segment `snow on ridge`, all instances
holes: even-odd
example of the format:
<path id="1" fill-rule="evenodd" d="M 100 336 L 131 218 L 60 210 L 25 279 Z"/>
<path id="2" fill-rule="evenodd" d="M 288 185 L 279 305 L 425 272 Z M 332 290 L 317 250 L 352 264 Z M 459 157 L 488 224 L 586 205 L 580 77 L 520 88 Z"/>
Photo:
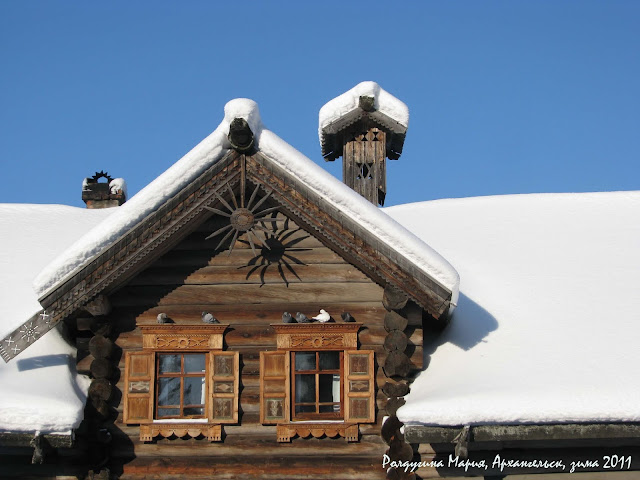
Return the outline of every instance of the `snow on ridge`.
<path id="1" fill-rule="evenodd" d="M 366 81 L 360 83 L 348 91 L 326 103 L 319 111 L 319 139 L 322 144 L 322 130 L 329 125 L 338 119 L 359 107 L 359 100 L 360 96 L 369 96 L 374 98 L 374 105 L 376 110 L 386 115 L 405 127 L 409 126 L 409 110 L 407 105 L 383 89 L 376 82 L 370 81 Z"/>
<path id="2" fill-rule="evenodd" d="M 457 273 L 444 258 L 359 195 L 274 134 L 263 127 L 257 104 L 250 99 L 236 99 L 226 103 L 224 120 L 214 131 L 181 159 L 113 213 L 108 220 L 95 227 L 47 266 L 34 280 L 34 288 L 40 298 L 76 272 L 134 226 L 156 210 L 166 201 L 196 178 L 200 173 L 220 159 L 231 147 L 227 138 L 230 123 L 235 118 L 244 118 L 254 133 L 257 148 L 271 158 L 274 162 L 292 173 L 335 206 L 415 264 L 437 282 L 452 292 L 454 306 L 456 301 L 459 278 Z M 372 82 L 364 82 L 361 87 L 351 90 L 364 95 L 374 91 L 382 103 L 391 105 L 404 104 L 387 100 L 386 93 Z M 407 109 L 405 121 L 409 122 Z"/>
<path id="3" fill-rule="evenodd" d="M 253 100 L 241 98 L 232 100 L 224 106 L 225 117 L 215 130 L 178 161 L 124 204 L 116 209 L 109 219 L 94 228 L 81 238 L 43 269 L 33 282 L 33 286 L 39 298 L 43 297 L 56 285 L 74 274 L 91 259 L 95 257 L 126 232 L 160 207 L 163 203 L 189 184 L 203 171 L 223 156 L 231 147 L 227 138 L 230 123 L 235 118 L 244 118 L 258 139 L 262 128 L 258 106 Z"/>

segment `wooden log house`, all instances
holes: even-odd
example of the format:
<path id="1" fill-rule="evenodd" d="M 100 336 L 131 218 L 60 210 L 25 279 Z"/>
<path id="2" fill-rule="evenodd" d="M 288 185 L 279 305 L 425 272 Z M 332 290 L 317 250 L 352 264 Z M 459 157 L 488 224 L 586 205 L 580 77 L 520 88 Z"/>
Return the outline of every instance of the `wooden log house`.
<path id="1" fill-rule="evenodd" d="M 378 113 L 373 98 L 362 98 L 349 120 L 349 131 L 333 128 L 326 138 L 340 142 L 361 156 L 344 153 L 346 178 L 354 180 L 353 169 L 368 170 L 359 180 L 365 200 L 278 139 L 260 126 L 256 105 L 249 101 L 249 112 L 224 119 L 216 155 L 189 172 L 192 178 L 146 213 L 130 220 L 131 214 L 143 202 L 129 201 L 105 222 L 130 221 L 114 236 L 100 239 L 99 252 L 48 284 L 39 300 L 51 326 L 62 321 L 76 339 L 79 371 L 92 376 L 85 420 L 76 440 L 88 447 L 87 467 L 93 477 L 145 478 L 387 478 L 380 461 L 385 452 L 398 459 L 410 459 L 414 452 L 403 440 L 398 419 L 382 426 L 384 417 L 393 417 L 408 389 L 408 378 L 423 367 L 422 322 L 445 323 L 454 289 L 424 267 L 433 258 L 439 267 L 449 265 L 424 246 L 425 256 L 405 254 L 400 247 L 406 232 L 373 206 L 384 201 L 385 156 L 398 157 L 401 144 L 390 124 L 403 135 L 407 128 Z M 115 199 L 84 193 L 95 209 Z M 356 207 L 338 208 L 332 188 Z M 147 189 L 152 192 L 166 181 L 162 176 Z M 354 129 L 366 132 L 354 140 Z"/>
<path id="2" fill-rule="evenodd" d="M 520 480 L 535 472 L 544 478 L 631 478 L 640 467 L 640 427 L 629 404 L 635 387 L 610 380 L 605 394 L 577 379 L 561 394 L 538 384 L 512 392 L 510 384 L 539 374 L 523 356 L 534 337 L 533 359 L 564 367 L 562 352 L 550 351 L 557 322 L 575 322 L 569 334 L 592 346 L 586 354 L 572 350 L 573 363 L 607 363 L 623 380 L 634 379 L 634 365 L 599 356 L 594 347 L 612 349 L 610 335 L 600 344 L 590 339 L 588 311 L 574 315 L 583 294 L 558 317 L 540 293 L 509 290 L 525 280 L 507 262 L 530 254 L 539 264 L 549 260 L 528 242 L 539 201 L 543 223 L 549 219 L 547 199 L 467 199 L 458 212 L 458 201 L 381 210 L 386 192 L 386 160 L 399 158 L 407 130 L 408 112 L 403 104 L 369 81 L 326 104 L 320 114 L 320 143 L 327 162 L 343 157 L 343 184 L 261 126 L 256 103 L 243 99 L 228 103 L 221 127 L 129 202 L 122 182 L 101 171 L 83 183 L 83 199 L 97 216 L 65 212 L 89 232 L 43 270 L 34 280 L 41 309 L 0 341 L 0 356 L 13 370 L 0 366 L 4 381 L 17 391 L 22 378 L 37 379 L 48 396 L 70 394 L 76 402 L 65 410 L 84 409 L 79 418 L 46 423 L 64 428 L 10 430 L 0 414 L 0 478 L 143 478 L 412 479 L 468 476 Z M 600 210 L 600 223 L 615 232 L 619 225 L 610 219 L 640 204 L 638 195 L 611 194 L 604 209 L 599 198 L 554 198 L 558 225 L 569 226 L 579 212 Z M 628 292 L 611 312 L 633 312 L 637 302 L 622 282 L 603 284 L 600 276 L 581 282 L 586 291 L 591 282 L 611 297 Z M 76 381 L 57 391 L 43 380 L 48 372 L 74 376 L 66 363 L 77 349 L 77 371 L 91 380 L 83 387 Z M 458 274 L 444 259 L 389 217 L 408 226 L 464 268 L 467 294 L 458 301 Z M 515 222 L 525 238 L 522 248 L 504 245 L 506 258 L 497 254 L 495 232 Z M 636 234 L 628 226 L 615 274 L 624 278 Z M 622 412 L 609 416 L 583 396 L 573 409 L 573 392 L 587 392 Z M 493 229 L 475 234 L 472 249 L 464 241 L 479 223 L 493 223 Z M 520 202 L 530 216 L 517 223 L 510 204 Z M 74 236 L 60 226 L 55 233 L 73 244 Z M 597 477 L 580 477 L 568 471 L 575 466 L 575 472 L 599 472 Z M 516 300 L 492 293 L 498 288 L 515 293 Z M 28 405 L 42 405 L 42 397 L 22 397 Z M 516 375 L 502 364 L 503 356 L 516 366 Z M 554 417 L 539 421 L 550 404 Z M 429 228 L 446 217 L 448 228 Z M 539 395 L 533 409 L 526 395 Z M 582 407 L 584 418 L 571 420 Z M 495 414 L 495 404 L 509 412 Z M 43 209 L 41 219 L 55 210 Z"/>

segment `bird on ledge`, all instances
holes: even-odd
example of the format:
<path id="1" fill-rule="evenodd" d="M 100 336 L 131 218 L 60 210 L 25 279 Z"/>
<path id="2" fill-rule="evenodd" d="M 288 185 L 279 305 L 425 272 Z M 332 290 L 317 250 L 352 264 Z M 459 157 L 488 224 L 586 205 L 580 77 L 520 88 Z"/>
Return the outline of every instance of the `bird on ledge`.
<path id="1" fill-rule="evenodd" d="M 307 317 L 303 313 L 299 312 L 297 312 L 295 316 L 296 321 L 299 323 L 310 323 L 313 321 Z"/>
<path id="2" fill-rule="evenodd" d="M 204 323 L 213 324 L 218 324 L 219 322 L 211 313 L 204 311 L 202 313 L 202 320 Z"/>
<path id="3" fill-rule="evenodd" d="M 313 319 L 318 321 L 322 323 L 326 323 L 326 322 L 330 321 L 331 317 L 330 314 L 323 309 L 320 309 L 320 311 L 319 315 L 312 317 Z"/>

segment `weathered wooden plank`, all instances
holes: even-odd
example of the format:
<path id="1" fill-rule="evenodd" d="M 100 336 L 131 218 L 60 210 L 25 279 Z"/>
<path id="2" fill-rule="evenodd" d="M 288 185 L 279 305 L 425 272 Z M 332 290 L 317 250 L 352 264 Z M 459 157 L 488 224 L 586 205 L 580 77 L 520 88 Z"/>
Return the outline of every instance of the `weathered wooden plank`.
<path id="1" fill-rule="evenodd" d="M 273 304 L 256 304 L 226 305 L 207 303 L 191 305 L 164 305 L 147 309 L 140 313 L 139 308 L 131 307 L 121 307 L 111 317 L 116 325 L 120 325 L 120 331 L 131 328 L 131 318 L 134 314 L 139 324 L 155 324 L 158 313 L 165 313 L 176 323 L 192 324 L 201 322 L 201 311 L 211 311 L 221 322 L 231 324 L 248 324 L 277 323 L 282 321 L 282 313 L 289 305 Z M 309 315 L 315 315 L 322 308 L 328 311 L 337 322 L 341 322 L 340 314 L 345 311 L 350 313 L 357 322 L 363 323 L 368 327 L 381 324 L 386 312 L 379 300 L 372 302 L 343 302 L 330 306 L 325 302 L 296 303 L 296 310 Z"/>
<path id="2" fill-rule="evenodd" d="M 137 287 L 125 287 L 112 297 L 113 306 L 176 305 L 182 305 L 210 303 L 232 305 L 252 303 L 254 304 L 277 303 L 284 305 L 322 301 L 328 304 L 361 300 L 365 302 L 373 302 L 380 298 L 382 289 L 377 285 L 370 283 L 352 283 L 348 289 L 341 283 L 303 284 L 290 283 L 287 289 L 280 285 L 244 285 L 240 287 L 236 285 L 184 285 L 173 289 L 153 286 Z"/>
<path id="3" fill-rule="evenodd" d="M 612 438 L 640 438 L 640 423 L 600 423 L 596 424 L 559 424 L 537 425 L 481 425 L 470 427 L 475 442 L 516 441 L 597 439 Z M 416 443 L 448 443 L 460 432 L 460 427 L 406 426 L 406 436 L 407 442 Z"/>
<path id="4" fill-rule="evenodd" d="M 300 265 L 293 262 L 283 265 L 256 262 L 255 265 L 238 268 L 229 268 L 229 266 L 208 266 L 200 268 L 195 271 L 191 268 L 150 268 L 134 278 L 128 284 L 132 286 L 151 285 L 178 285 L 183 284 L 192 285 L 251 284 L 267 284 L 304 283 L 368 282 L 367 277 L 356 268 L 348 264 L 314 264 Z"/>
<path id="5" fill-rule="evenodd" d="M 281 450 L 270 455 L 249 455 L 238 453 L 246 462 L 238 462 L 236 457 L 225 459 L 221 458 L 213 462 L 208 458 L 191 457 L 183 460 L 175 458 L 136 458 L 124 465 L 122 479 L 137 478 L 155 478 L 164 479 L 189 476 L 203 478 L 214 478 L 222 480 L 244 478 L 295 480 L 328 479 L 337 480 L 386 479 L 386 474 L 381 465 L 380 456 L 371 455 L 366 457 L 356 455 L 337 458 L 330 457 L 312 462 L 302 457 L 285 457 Z"/>
<path id="6" fill-rule="evenodd" d="M 260 251 L 263 243 L 267 243 L 268 247 L 284 247 L 286 251 L 292 253 L 301 249 L 312 248 L 321 248 L 325 246 L 317 239 L 302 229 L 293 229 L 283 230 L 279 228 L 283 225 L 279 222 L 274 222 L 278 227 L 273 232 L 270 221 L 268 225 L 265 223 L 263 227 L 267 228 L 271 231 L 267 233 L 260 230 L 257 232 L 258 242 L 253 238 L 254 244 L 258 252 Z M 177 251 L 196 250 L 213 250 L 224 236 L 225 232 L 208 239 L 205 238 L 220 228 L 225 224 L 221 224 L 207 232 L 198 232 L 194 233 L 189 236 L 173 249 Z M 238 237 L 237 241 L 234 245 L 234 250 L 239 249 L 250 250 L 251 248 L 248 236 L 245 234 Z"/>
<path id="7" fill-rule="evenodd" d="M 253 261 L 259 261 L 261 257 L 257 258 L 250 249 L 234 249 L 229 255 L 228 252 L 216 252 L 210 249 L 200 250 L 179 251 L 173 250 L 169 252 L 160 258 L 151 265 L 153 267 L 179 267 L 184 266 L 193 267 L 191 266 L 200 267 L 208 265 L 224 265 L 238 267 L 246 266 Z M 345 263 L 343 258 L 327 248 L 318 248 L 300 249 L 295 251 L 285 252 L 295 259 L 284 257 L 288 261 L 293 264 Z"/>

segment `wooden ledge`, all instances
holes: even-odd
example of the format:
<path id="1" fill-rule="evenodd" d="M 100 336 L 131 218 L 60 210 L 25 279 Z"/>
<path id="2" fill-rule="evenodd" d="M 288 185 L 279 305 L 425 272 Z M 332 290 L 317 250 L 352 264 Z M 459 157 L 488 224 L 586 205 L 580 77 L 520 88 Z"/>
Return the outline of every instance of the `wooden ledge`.
<path id="1" fill-rule="evenodd" d="M 152 441 L 154 437 L 162 437 L 167 438 L 174 435 L 180 438 L 188 435 L 194 438 L 202 435 L 206 437 L 209 442 L 218 442 L 222 440 L 222 428 L 220 424 L 200 423 L 186 423 L 157 423 L 140 425 L 140 440 L 145 442 Z"/>
<path id="2" fill-rule="evenodd" d="M 284 442 L 290 442 L 292 437 L 296 435 L 302 438 L 306 438 L 310 436 L 318 438 L 324 435 L 330 437 L 341 436 L 345 438 L 347 442 L 357 442 L 359 439 L 359 429 L 358 424 L 332 423 L 311 423 L 301 422 L 299 423 L 277 424 L 277 441 L 281 443 Z"/>
<path id="3" fill-rule="evenodd" d="M 277 348 L 280 350 L 334 350 L 357 349 L 357 333 L 363 323 L 317 323 L 293 324 L 270 324 L 277 334 Z"/>

